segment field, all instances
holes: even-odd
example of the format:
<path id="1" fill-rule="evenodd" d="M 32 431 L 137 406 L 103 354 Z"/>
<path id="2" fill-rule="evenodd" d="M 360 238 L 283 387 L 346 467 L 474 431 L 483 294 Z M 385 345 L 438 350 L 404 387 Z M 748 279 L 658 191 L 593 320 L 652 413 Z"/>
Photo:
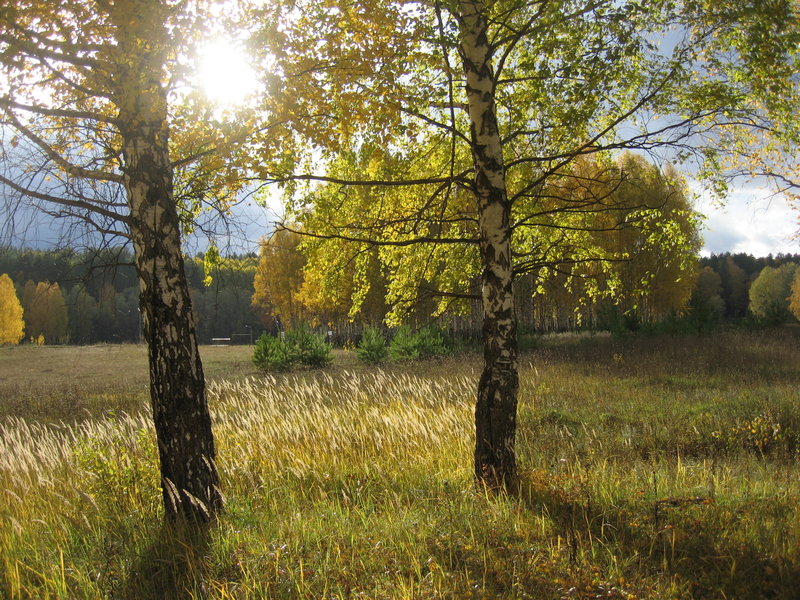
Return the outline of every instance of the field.
<path id="1" fill-rule="evenodd" d="M 227 511 L 206 534 L 170 529 L 161 523 L 154 436 L 147 412 L 147 373 L 145 349 L 134 346 L 0 348 L 0 598 L 205 598 L 348 599 L 797 598 L 800 587 L 800 406 L 800 331 L 788 329 L 729 333 L 705 337 L 553 336 L 522 357 L 518 436 L 521 482 L 519 494 L 498 496 L 476 487 L 471 476 L 472 404 L 480 362 L 477 356 L 373 369 L 358 366 L 350 353 L 339 353 L 331 369 L 267 376 L 253 370 L 247 347 L 203 348 Z"/>

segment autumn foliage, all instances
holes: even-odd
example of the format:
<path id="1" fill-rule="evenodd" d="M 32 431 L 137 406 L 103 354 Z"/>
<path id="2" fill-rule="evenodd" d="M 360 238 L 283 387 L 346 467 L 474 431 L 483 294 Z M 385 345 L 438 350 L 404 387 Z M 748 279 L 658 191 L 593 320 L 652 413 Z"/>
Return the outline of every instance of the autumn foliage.
<path id="1" fill-rule="evenodd" d="M 43 282 L 35 283 L 29 280 L 25 284 L 22 303 L 24 310 L 26 325 L 26 335 L 33 340 L 43 338 L 46 343 L 57 344 L 67 343 L 69 332 L 68 314 L 66 303 L 60 287 L 58 283 Z"/>
<path id="2" fill-rule="evenodd" d="M 14 285 L 11 279 L 6 273 L 0 276 L 0 344 L 17 344 L 24 336 L 24 329 L 23 310 L 15 291 Z"/>

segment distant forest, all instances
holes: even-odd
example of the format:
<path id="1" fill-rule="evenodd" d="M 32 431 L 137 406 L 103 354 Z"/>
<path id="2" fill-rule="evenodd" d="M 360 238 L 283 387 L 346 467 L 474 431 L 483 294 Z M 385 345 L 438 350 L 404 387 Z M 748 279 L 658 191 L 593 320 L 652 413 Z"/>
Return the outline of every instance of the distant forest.
<path id="1" fill-rule="evenodd" d="M 6 248 L 0 250 L 0 273 L 8 274 L 14 283 L 24 308 L 25 286 L 42 282 L 58 284 L 64 299 L 68 316 L 68 342 L 75 344 L 138 342 L 141 328 L 138 305 L 139 289 L 131 252 L 123 248 L 113 248 L 94 251 L 55 250 L 49 251 Z M 224 258 L 208 272 L 204 269 L 203 255 L 186 259 L 186 274 L 191 291 L 193 307 L 197 320 L 198 337 L 201 343 L 210 343 L 214 337 L 231 338 L 233 343 L 247 343 L 264 329 L 250 306 L 253 290 L 253 281 L 257 259 L 254 254 Z"/>
<path id="2" fill-rule="evenodd" d="M 138 306 L 138 286 L 130 251 L 124 248 L 112 248 L 94 251 L 56 250 L 38 250 L 2 248 L 0 252 L 0 274 L 6 273 L 13 281 L 19 298 L 25 308 L 26 295 L 40 283 L 57 284 L 66 308 L 67 328 L 57 336 L 48 336 L 60 342 L 76 344 L 138 342 L 141 328 Z M 256 253 L 223 258 L 209 270 L 205 264 L 203 254 L 185 260 L 200 343 L 212 343 L 213 338 L 230 338 L 232 343 L 248 343 L 270 328 L 274 329 L 274 316 L 251 305 L 258 259 Z M 775 269 L 787 263 L 800 264 L 800 254 L 781 254 L 759 258 L 743 253 L 726 253 L 699 258 L 693 293 L 685 314 L 692 314 L 703 323 L 745 320 L 751 317 L 749 288 L 766 266 Z M 594 310 L 602 316 L 580 322 L 569 316 L 577 311 L 569 299 L 563 297 L 555 318 L 550 310 L 546 319 L 538 316 L 537 301 L 518 303 L 518 308 L 531 314 L 520 315 L 520 324 L 531 333 L 587 327 L 603 329 L 613 328 L 612 319 L 602 317 L 620 307 L 605 302 Z M 635 310 L 617 310 L 618 316 L 625 317 L 623 325 L 635 329 L 638 325 Z"/>

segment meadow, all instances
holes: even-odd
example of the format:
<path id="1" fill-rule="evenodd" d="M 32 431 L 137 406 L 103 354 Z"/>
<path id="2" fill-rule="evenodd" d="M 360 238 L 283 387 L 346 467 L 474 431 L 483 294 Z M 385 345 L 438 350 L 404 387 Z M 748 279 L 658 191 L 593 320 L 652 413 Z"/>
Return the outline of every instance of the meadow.
<path id="1" fill-rule="evenodd" d="M 520 490 L 509 496 L 478 488 L 472 479 L 473 397 L 481 362 L 476 355 L 376 368 L 361 367 L 350 353 L 339 352 L 328 370 L 266 375 L 253 370 L 247 347 L 202 348 L 227 509 L 217 524 L 203 534 L 162 524 L 153 431 L 148 417 L 146 355 L 142 346 L 105 346 L 74 348 L 0 348 L 0 598 L 36 598 L 515 599 L 796 598 L 800 587 L 800 407 L 800 331 L 788 328 L 764 331 L 735 331 L 706 336 L 613 337 L 564 335 L 547 338 L 522 356 L 518 435 Z"/>

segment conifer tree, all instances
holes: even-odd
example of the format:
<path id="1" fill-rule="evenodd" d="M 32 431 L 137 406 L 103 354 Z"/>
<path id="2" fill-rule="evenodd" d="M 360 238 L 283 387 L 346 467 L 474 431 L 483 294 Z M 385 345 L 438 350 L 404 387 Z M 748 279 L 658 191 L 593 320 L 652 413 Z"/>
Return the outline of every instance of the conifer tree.
<path id="1" fill-rule="evenodd" d="M 67 304 L 70 326 L 70 339 L 71 343 L 86 343 L 93 340 L 95 333 L 95 322 L 97 321 L 98 305 L 96 300 L 91 296 L 83 285 L 79 284 L 71 288 L 67 297 Z"/>

